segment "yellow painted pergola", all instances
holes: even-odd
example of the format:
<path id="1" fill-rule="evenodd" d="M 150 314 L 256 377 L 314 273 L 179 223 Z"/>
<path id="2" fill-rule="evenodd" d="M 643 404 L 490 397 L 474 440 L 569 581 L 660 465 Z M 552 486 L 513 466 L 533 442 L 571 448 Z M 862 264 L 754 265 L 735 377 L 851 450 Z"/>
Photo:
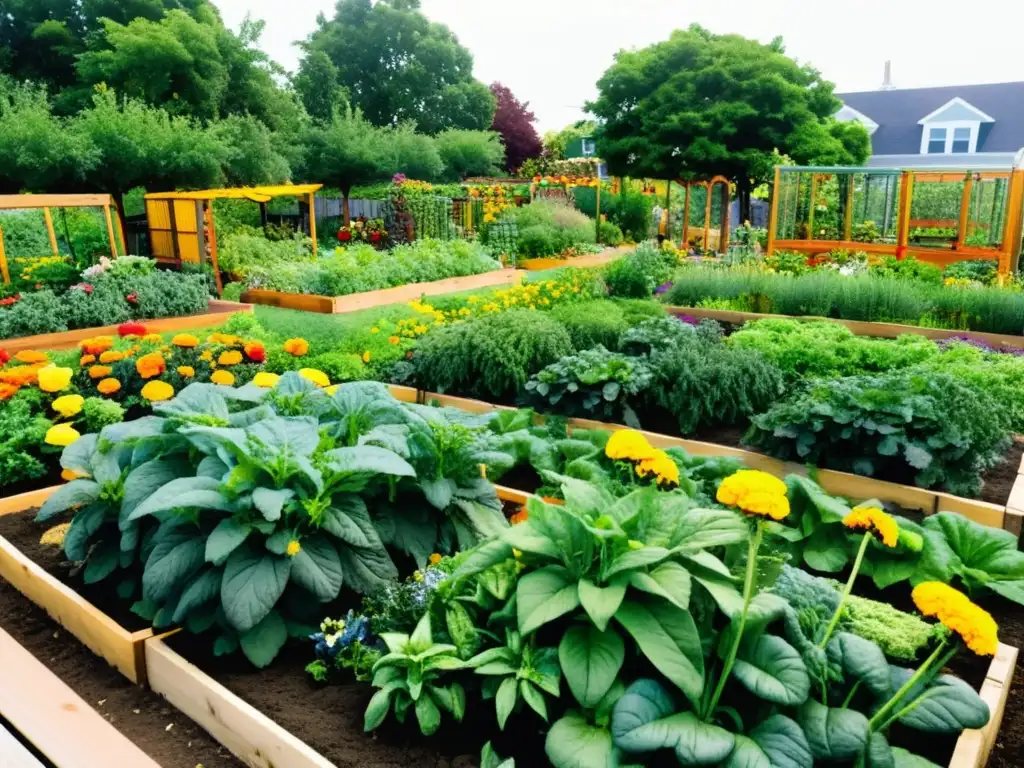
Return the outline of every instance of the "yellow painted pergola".
<path id="1" fill-rule="evenodd" d="M 111 208 L 114 204 L 109 194 L 41 194 L 37 195 L 0 195 L 0 210 L 42 210 L 53 256 L 59 255 L 59 251 L 50 208 L 98 207 L 103 209 L 105 217 L 110 248 L 112 257 L 116 258 L 118 254 L 115 238 Z M 3 220 L 0 216 L 0 271 L 4 284 L 11 284 L 10 275 L 3 240 Z M 125 244 L 124 232 L 120 231 L 121 242 Z M 120 218 L 117 225 L 120 230 Z"/>
<path id="2" fill-rule="evenodd" d="M 213 268 L 218 292 L 223 292 L 217 257 L 217 238 L 212 201 L 219 199 L 249 200 L 263 205 L 276 197 L 294 197 L 308 201 L 310 209 L 310 236 L 313 242 L 313 254 L 317 253 L 317 240 L 315 214 L 315 195 L 322 187 L 321 183 L 304 185 L 279 185 L 178 192 L 151 193 L 144 196 L 152 256 L 157 260 L 169 263 L 200 263 L 209 257 Z"/>

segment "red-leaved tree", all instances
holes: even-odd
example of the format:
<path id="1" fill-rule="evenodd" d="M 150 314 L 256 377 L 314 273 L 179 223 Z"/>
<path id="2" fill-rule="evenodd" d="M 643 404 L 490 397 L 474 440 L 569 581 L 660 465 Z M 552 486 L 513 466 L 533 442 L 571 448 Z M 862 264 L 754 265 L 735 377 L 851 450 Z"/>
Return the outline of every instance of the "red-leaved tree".
<path id="1" fill-rule="evenodd" d="M 534 113 L 528 110 L 529 102 L 520 102 L 508 88 L 498 82 L 491 84 L 490 89 L 496 100 L 497 105 L 491 130 L 499 133 L 505 146 L 506 170 L 514 173 L 527 159 L 541 155 L 543 147 L 542 142 L 534 126 L 536 119 Z"/>

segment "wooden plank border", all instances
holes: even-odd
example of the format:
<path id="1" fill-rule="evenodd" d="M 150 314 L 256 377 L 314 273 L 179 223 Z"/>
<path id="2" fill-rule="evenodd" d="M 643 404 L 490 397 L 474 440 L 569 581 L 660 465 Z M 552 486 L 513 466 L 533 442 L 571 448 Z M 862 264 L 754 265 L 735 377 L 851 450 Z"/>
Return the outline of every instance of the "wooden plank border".
<path id="1" fill-rule="evenodd" d="M 998 334 L 983 332 L 928 328 L 901 324 L 846 320 L 816 316 L 800 316 L 673 306 L 669 305 L 665 308 L 672 314 L 679 316 L 685 315 L 701 319 L 711 319 L 736 325 L 741 325 L 747 322 L 764 319 L 784 319 L 804 322 L 815 321 L 826 321 L 847 326 L 855 335 L 893 339 L 904 334 L 915 334 L 934 340 L 941 340 L 956 337 L 968 338 L 986 343 L 996 348 L 1005 347 L 1024 348 L 1024 336 Z"/>
<path id="2" fill-rule="evenodd" d="M 253 313 L 253 305 L 214 299 L 210 299 L 206 312 L 194 315 L 140 321 L 146 328 L 148 332 L 160 333 L 223 325 L 236 313 Z M 15 353 L 26 350 L 61 350 L 74 348 L 82 341 L 95 336 L 116 335 L 118 326 L 114 325 L 47 334 L 0 340 L 0 346 L 13 356 Z"/>
<path id="3" fill-rule="evenodd" d="M 130 766 L 134 768 L 159 768 L 158 764 L 119 731 L 35 657 L 0 628 L 0 678 L 5 682 L 0 687 L 0 712 L 38 751 L 59 768 L 103 768 L 107 766 Z M 10 755 L 0 740 L 0 755 Z M 17 761 L 12 765 L 23 765 Z"/>
<path id="4" fill-rule="evenodd" d="M 254 768 L 336 768 L 331 762 L 255 708 L 247 703 L 171 649 L 158 637 L 152 637 L 145 642 L 145 655 L 150 688 L 199 725 L 245 764 Z"/>
<path id="5" fill-rule="evenodd" d="M 39 606 L 94 653 L 103 658 L 132 682 L 141 684 L 146 681 L 144 642 L 153 635 L 152 629 L 130 632 L 90 603 L 70 587 L 54 577 L 22 553 L 5 538 L 0 537 L 0 576 L 30 600 Z M 0 515 L 11 514 L 31 509 L 41 504 L 60 487 L 56 486 L 0 500 Z"/>
<path id="6" fill-rule="evenodd" d="M 993 527 L 1010 529 L 1024 518 L 1024 481 L 1020 480 L 1019 511 L 1008 511 L 1007 507 L 939 492 L 831 470 L 817 470 L 812 473 L 816 481 L 829 493 L 858 500 L 877 499 L 930 515 L 942 511 L 955 511 L 976 522 Z M 727 446 L 675 437 L 647 431 L 641 431 L 651 444 L 662 448 L 679 447 L 694 455 L 732 457 L 743 461 L 746 466 L 768 472 L 780 477 L 790 474 L 809 475 L 813 472 L 803 465 L 791 462 L 784 462 L 762 454 Z M 420 401 L 480 414 L 495 410 L 515 410 L 510 407 L 494 405 L 487 402 L 421 391 Z M 592 420 L 571 418 L 567 420 L 570 432 L 574 429 L 595 429 L 614 431 L 629 427 Z"/>
<path id="7" fill-rule="evenodd" d="M 990 720 L 982 729 L 965 730 L 958 740 L 948 768 L 982 768 L 986 765 L 1000 729 L 1012 683 L 1019 649 L 1000 643 L 990 665 L 979 694 L 990 708 Z"/>

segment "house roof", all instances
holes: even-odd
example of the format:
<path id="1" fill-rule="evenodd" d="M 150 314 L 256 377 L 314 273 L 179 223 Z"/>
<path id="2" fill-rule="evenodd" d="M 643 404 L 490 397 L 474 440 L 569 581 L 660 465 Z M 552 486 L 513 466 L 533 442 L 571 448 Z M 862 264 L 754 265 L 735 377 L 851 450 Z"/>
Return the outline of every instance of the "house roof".
<path id="1" fill-rule="evenodd" d="M 872 150 L 874 155 L 917 154 L 920 148 L 922 126 L 919 122 L 957 97 L 992 118 L 994 122 L 982 126 L 977 152 L 1014 152 L 1024 146 L 1024 82 L 1007 83 L 926 88 L 882 90 L 835 94 L 844 103 L 878 123 L 879 127 L 872 135 Z"/>

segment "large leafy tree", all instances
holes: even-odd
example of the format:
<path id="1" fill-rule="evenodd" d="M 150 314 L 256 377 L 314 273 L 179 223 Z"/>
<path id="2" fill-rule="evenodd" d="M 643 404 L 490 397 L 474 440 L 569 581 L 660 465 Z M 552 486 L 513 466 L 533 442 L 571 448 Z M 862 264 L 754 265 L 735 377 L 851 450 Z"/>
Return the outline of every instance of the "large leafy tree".
<path id="1" fill-rule="evenodd" d="M 228 186 L 247 186 L 282 183 L 288 180 L 291 174 L 289 163 L 276 146 L 273 134 L 268 127 L 252 116 L 231 115 L 227 118 L 212 124 L 210 130 L 214 138 L 221 143 L 225 150 L 223 170 Z"/>
<path id="2" fill-rule="evenodd" d="M 443 171 L 445 180 L 456 181 L 473 176 L 492 176 L 499 173 L 505 162 L 505 151 L 496 132 L 457 130 L 452 129 L 442 132 L 435 137 L 435 142 L 444 166 Z"/>
<path id="3" fill-rule="evenodd" d="M 722 174 L 736 182 L 742 208 L 747 206 L 753 184 L 768 180 L 774 150 L 787 154 L 800 163 L 862 164 L 870 152 L 866 133 L 861 126 L 836 126 L 833 116 L 841 104 L 833 95 L 833 84 L 821 78 L 820 73 L 787 57 L 780 38 L 767 45 L 735 35 L 716 35 L 696 25 L 673 32 L 669 40 L 638 51 L 621 51 L 598 83 L 599 97 L 587 107 L 601 122 L 597 135 L 599 152 L 613 174 L 659 178 L 700 177 Z"/>
<path id="4" fill-rule="evenodd" d="M 323 50 L 313 50 L 306 58 L 300 71 L 294 78 L 294 87 L 310 117 L 323 122 L 329 122 L 336 112 L 344 110 L 348 105 L 345 90 L 339 83 L 339 70 Z"/>
<path id="5" fill-rule="evenodd" d="M 540 138 L 534 126 L 536 115 L 528 109 L 530 102 L 519 102 L 510 89 L 497 81 L 489 87 L 496 100 L 496 108 L 491 130 L 499 133 L 505 148 L 505 167 L 510 173 L 516 171 L 527 159 L 539 156 L 543 148 Z"/>
<path id="6" fill-rule="evenodd" d="M 491 125 L 495 106 L 494 98 L 486 86 L 472 78 L 472 57 L 446 26 L 430 22 L 419 10 L 419 0 L 338 0 L 334 18 L 318 17 L 318 27 L 304 44 L 306 55 L 300 67 L 299 78 L 323 77 L 323 62 L 315 57 L 316 51 L 326 54 L 337 70 L 337 83 L 347 91 L 351 105 L 359 108 L 371 123 L 381 126 L 413 121 L 421 132 L 434 133 L 450 128 L 485 129 Z"/>

